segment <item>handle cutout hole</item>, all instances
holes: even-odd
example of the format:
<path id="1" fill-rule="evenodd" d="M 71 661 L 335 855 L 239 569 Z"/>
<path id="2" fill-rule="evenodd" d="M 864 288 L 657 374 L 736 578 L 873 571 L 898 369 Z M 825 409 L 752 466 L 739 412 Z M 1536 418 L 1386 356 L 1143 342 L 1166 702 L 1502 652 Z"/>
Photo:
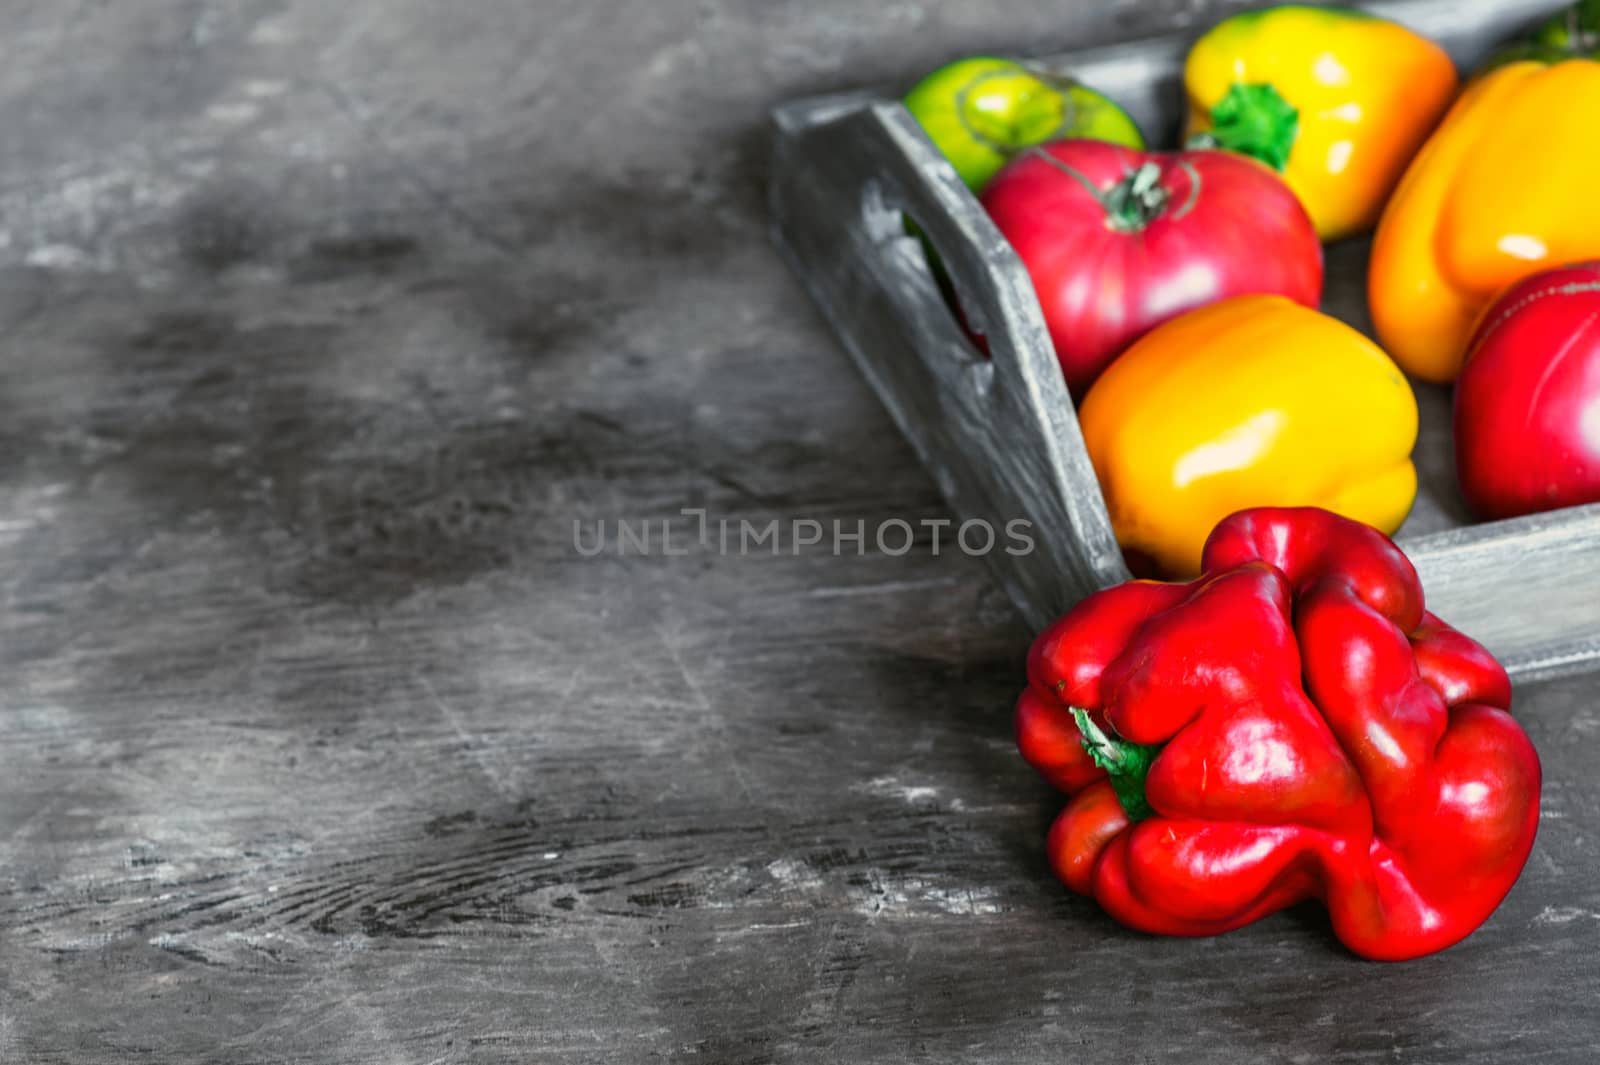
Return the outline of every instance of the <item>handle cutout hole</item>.
<path id="1" fill-rule="evenodd" d="M 931 308 L 936 305 L 942 322 L 941 336 L 960 357 L 963 363 L 983 368 L 985 379 L 993 374 L 984 319 L 975 301 L 964 299 L 952 274 L 945 266 L 926 230 L 911 213 L 887 193 L 881 183 L 875 180 L 867 183 L 863 193 L 862 213 L 867 233 L 883 251 L 885 258 L 895 262 L 903 278 L 925 288 L 932 298 L 922 301 Z"/>

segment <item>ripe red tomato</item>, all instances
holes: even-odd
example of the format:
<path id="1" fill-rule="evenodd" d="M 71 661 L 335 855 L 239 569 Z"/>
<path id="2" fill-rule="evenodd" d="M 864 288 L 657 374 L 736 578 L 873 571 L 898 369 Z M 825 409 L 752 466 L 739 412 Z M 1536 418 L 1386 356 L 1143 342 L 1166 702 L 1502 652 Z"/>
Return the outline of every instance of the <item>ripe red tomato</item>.
<path id="1" fill-rule="evenodd" d="M 987 187 L 981 199 L 999 229 L 1017 251 L 1030 274 L 1070 390 L 1077 399 L 1117 354 L 1154 326 L 1185 311 L 1232 296 L 1259 293 L 1280 294 L 1314 309 L 1319 304 L 1323 273 L 1322 250 L 1315 229 L 1294 194 L 1272 170 L 1249 158 L 1218 150 L 1148 153 L 1093 140 L 1065 140 L 1023 151 Z"/>
<path id="2" fill-rule="evenodd" d="M 1600 501 L 1600 260 L 1539 273 L 1507 289 L 1481 318 L 1455 391 L 1454 424 L 1458 480 L 1469 507 L 1485 518 L 1499 518 Z"/>

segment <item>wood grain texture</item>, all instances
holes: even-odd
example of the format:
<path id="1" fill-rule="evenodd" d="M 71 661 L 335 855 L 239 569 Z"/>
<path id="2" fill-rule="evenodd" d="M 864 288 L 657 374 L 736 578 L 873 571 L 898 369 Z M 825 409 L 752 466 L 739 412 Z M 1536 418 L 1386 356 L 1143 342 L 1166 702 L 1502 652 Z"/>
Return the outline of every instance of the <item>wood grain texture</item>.
<path id="1" fill-rule="evenodd" d="M 579 555 L 571 522 L 669 520 L 689 544 L 688 506 L 736 521 L 916 522 L 949 516 L 933 485 L 765 240 L 763 117 L 772 103 L 818 89 L 902 80 L 958 51 L 1131 34 L 1217 11 L 1184 3 L 1090 6 L 632 1 L 616 4 L 157 0 L 137 5 L 7 4 L 8 66 L 0 81 L 0 322 L 0 1062 L 371 1063 L 986 1061 L 1240 1062 L 1589 1062 L 1600 1039 L 1592 1003 L 1600 962 L 1596 683 L 1580 676 L 1519 689 L 1517 707 L 1546 760 L 1545 820 L 1528 872 L 1490 924 L 1461 947 L 1411 966 L 1364 965 L 1340 951 L 1313 909 L 1210 942 L 1157 941 L 1125 932 L 1048 878 L 1041 839 L 1057 803 L 1014 756 L 1008 722 L 1028 635 L 979 562 L 921 538 L 907 555 L 792 552 Z"/>

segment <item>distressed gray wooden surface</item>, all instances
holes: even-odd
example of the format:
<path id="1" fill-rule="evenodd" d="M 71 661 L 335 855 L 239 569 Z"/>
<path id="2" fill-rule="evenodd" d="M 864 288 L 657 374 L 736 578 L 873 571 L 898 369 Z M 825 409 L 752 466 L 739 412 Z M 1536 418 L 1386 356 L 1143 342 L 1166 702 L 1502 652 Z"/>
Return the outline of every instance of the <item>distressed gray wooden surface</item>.
<path id="1" fill-rule="evenodd" d="M 1128 577 L 1025 269 L 978 204 L 891 93 L 792 101 L 774 112 L 773 237 L 960 517 L 998 527 L 1020 518 L 1047 532 L 1047 550 L 988 555 L 994 576 L 1032 625 L 1041 626 L 1085 594 Z M 1399 536 L 1435 595 L 1439 612 L 1479 635 L 1517 677 L 1576 669 L 1600 656 L 1600 504 L 1513 522 L 1473 524 L 1455 485 L 1448 389 L 1419 382 L 1418 499 Z M 1176 29 L 1158 37 L 1042 56 L 1040 65 L 1105 90 L 1125 105 L 1156 145 L 1175 144 L 1182 115 L 1181 66 L 1193 30 Z M 1557 0 L 1395 0 L 1369 6 L 1439 40 L 1463 70 L 1472 70 L 1517 31 L 1562 6 Z M 1365 290 L 1366 241 L 1348 241 L 1329 250 L 1323 309 L 1370 333 Z M 921 241 L 908 235 L 900 218 L 912 217 L 947 269 L 971 327 L 987 336 L 993 359 L 980 355 L 967 340 L 933 281 Z M 1541 603 L 1536 614 L 1507 613 L 1503 603 L 1522 597 Z"/>
<path id="2" fill-rule="evenodd" d="M 0 842 L 0 1061 L 18 1063 L 1104 1061 L 1592 1062 L 1598 1041 L 1600 722 L 1593 676 L 1521 687 L 1517 705 L 1546 761 L 1545 821 L 1528 872 L 1485 930 L 1442 956 L 1390 968 L 1352 961 L 1310 909 L 1210 942 L 1157 941 L 1122 931 L 1048 879 L 1040 844 L 1055 803 L 1012 753 L 1007 721 L 1028 636 L 979 562 L 922 540 L 910 554 L 580 557 L 571 520 L 666 518 L 695 505 L 737 522 L 946 518 L 938 493 L 764 238 L 764 112 L 775 102 L 818 90 L 899 81 L 967 48 L 1055 47 L 1203 16 L 1187 4 L 628 2 L 150 2 L 134 5 L 4 4 L 8 64 L 0 85 Z"/>

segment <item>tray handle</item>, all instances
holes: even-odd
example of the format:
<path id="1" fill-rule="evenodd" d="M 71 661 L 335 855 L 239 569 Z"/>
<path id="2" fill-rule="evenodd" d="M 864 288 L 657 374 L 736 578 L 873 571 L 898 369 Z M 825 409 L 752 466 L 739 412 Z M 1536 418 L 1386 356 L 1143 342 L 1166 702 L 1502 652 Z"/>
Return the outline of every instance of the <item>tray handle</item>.
<path id="1" fill-rule="evenodd" d="M 881 174 L 864 182 L 861 201 L 864 228 L 886 277 L 896 280 L 890 293 L 908 314 L 936 317 L 951 343 L 925 353 L 932 368 L 952 384 L 985 389 L 997 375 L 1008 388 L 1036 391 L 1050 402 L 1066 395 L 1033 289 L 1019 260 L 947 160 L 937 153 L 902 106 L 880 104 L 876 116 L 890 137 L 902 141 L 907 151 L 893 154 Z M 904 218 L 931 246 L 949 278 L 968 325 L 987 340 L 988 355 L 980 354 L 960 329 L 934 283 L 934 268 Z M 937 297 L 943 314 L 937 315 L 929 297 Z"/>
<path id="2" fill-rule="evenodd" d="M 932 272 L 916 241 L 906 238 L 878 243 L 887 269 L 901 276 L 893 291 L 902 300 L 914 290 L 918 296 L 902 308 L 907 315 L 937 321 L 951 339 L 923 354 L 953 356 L 925 358 L 930 370 L 944 374 L 952 387 L 968 387 L 992 417 L 1015 419 L 1014 438 L 1001 441 L 1009 448 L 1030 445 L 1047 457 L 1060 478 L 1052 496 L 1060 516 L 1045 521 L 1046 526 L 1063 525 L 1077 538 L 1079 570 L 1093 582 L 1075 585 L 1073 599 L 1129 578 L 1078 422 L 1031 279 L 1016 252 L 954 170 L 902 104 L 885 101 L 870 110 L 885 143 L 895 146 L 879 163 L 878 178 L 867 181 L 863 199 L 879 198 L 883 207 L 898 206 L 926 236 L 949 275 L 961 307 L 972 329 L 986 337 L 988 358 L 976 351 L 932 281 Z M 867 227 L 886 239 L 881 220 Z M 884 251 L 888 243 L 899 243 L 901 254 Z M 997 452 L 992 459 L 1003 467 L 1006 455 Z"/>

